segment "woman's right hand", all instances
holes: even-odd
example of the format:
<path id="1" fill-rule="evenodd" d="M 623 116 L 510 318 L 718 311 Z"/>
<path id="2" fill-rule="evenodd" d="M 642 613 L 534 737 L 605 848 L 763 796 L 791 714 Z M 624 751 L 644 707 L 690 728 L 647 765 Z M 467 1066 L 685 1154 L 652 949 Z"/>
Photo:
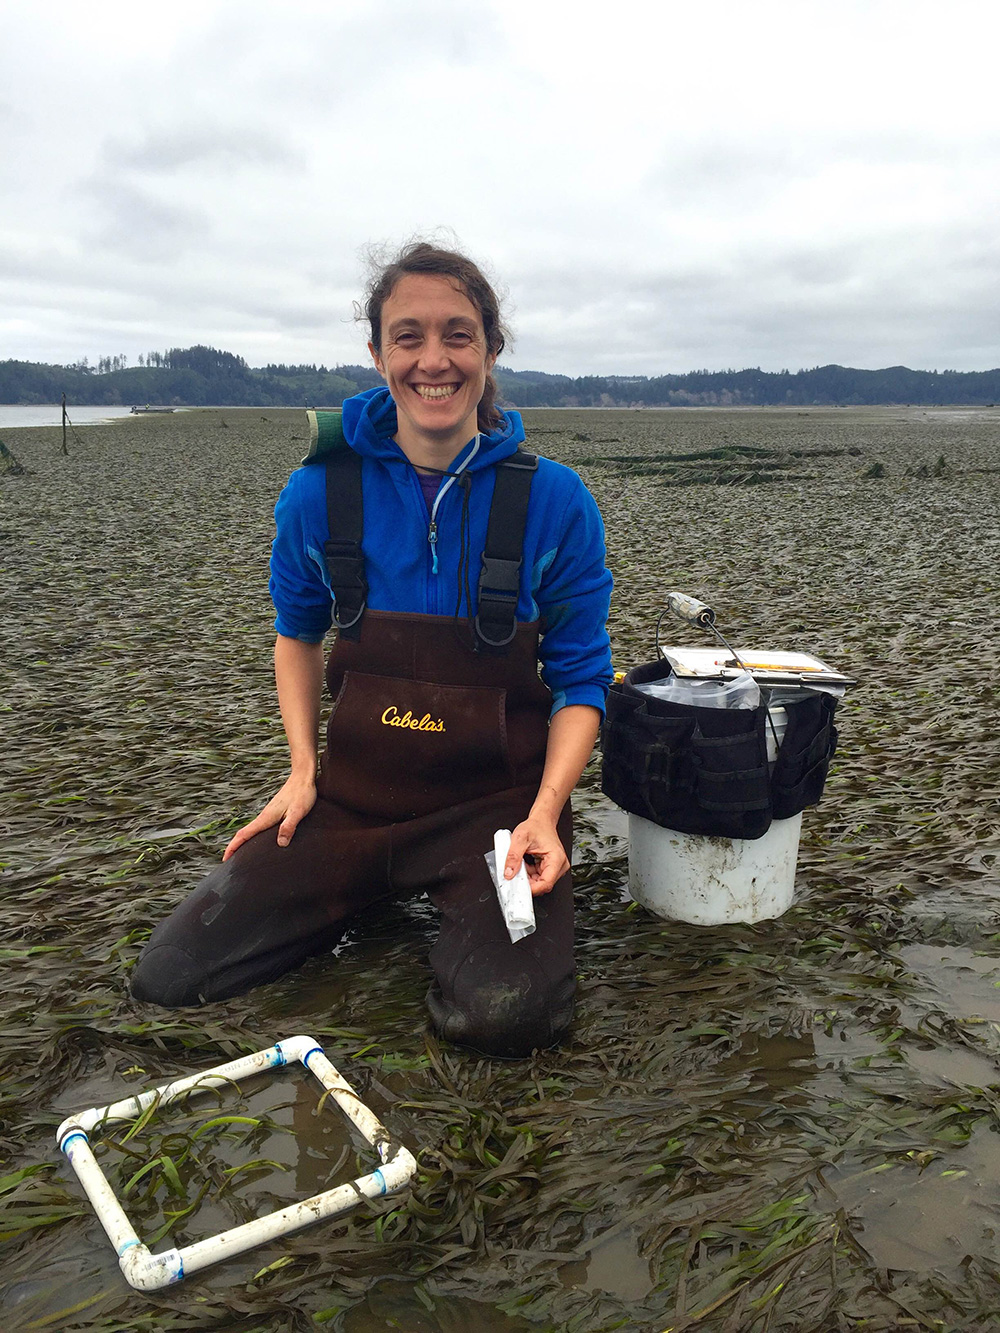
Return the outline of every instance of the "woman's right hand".
<path id="1" fill-rule="evenodd" d="M 268 803 L 257 817 L 238 831 L 227 845 L 222 858 L 224 862 L 245 842 L 266 829 L 278 824 L 277 843 L 278 847 L 287 847 L 299 823 L 313 807 L 317 798 L 315 778 L 311 775 L 300 776 L 293 774 L 286 781 L 280 790 Z"/>

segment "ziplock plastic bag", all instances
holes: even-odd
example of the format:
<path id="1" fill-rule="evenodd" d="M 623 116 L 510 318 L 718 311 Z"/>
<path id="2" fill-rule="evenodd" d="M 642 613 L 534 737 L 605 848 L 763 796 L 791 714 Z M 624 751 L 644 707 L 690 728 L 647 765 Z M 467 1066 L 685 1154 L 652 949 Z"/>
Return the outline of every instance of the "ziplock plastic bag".
<path id="1" fill-rule="evenodd" d="M 669 702 L 696 707 L 730 709 L 756 709 L 761 701 L 760 689 L 750 672 L 743 671 L 731 680 L 707 679 L 671 675 L 662 680 L 635 685 L 635 689 L 652 697 Z"/>

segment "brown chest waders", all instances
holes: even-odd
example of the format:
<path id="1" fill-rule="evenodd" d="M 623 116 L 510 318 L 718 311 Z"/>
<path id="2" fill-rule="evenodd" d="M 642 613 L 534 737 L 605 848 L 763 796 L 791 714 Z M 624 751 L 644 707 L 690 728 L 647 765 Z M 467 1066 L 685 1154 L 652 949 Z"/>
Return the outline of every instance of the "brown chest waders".
<path id="1" fill-rule="evenodd" d="M 497 828 L 512 828 L 528 815 L 544 765 L 551 697 L 537 672 L 538 625 L 515 625 L 502 652 L 472 652 L 467 625 L 445 617 L 364 610 L 337 638 L 326 672 L 333 704 L 318 782 L 318 800 L 285 849 L 277 847 L 275 828 L 257 835 L 216 868 L 152 935 L 134 970 L 133 996 L 173 1007 L 226 998 L 277 978 L 338 942 L 352 918 L 384 899 L 426 893 L 442 915 L 440 935 L 429 953 L 434 978 L 427 997 L 431 1018 L 441 1036 L 495 1056 L 521 1056 L 559 1040 L 571 1020 L 574 988 L 572 884 L 567 873 L 549 894 L 535 899 L 536 933 L 511 944 L 484 858 Z M 568 854 L 573 839 L 568 802 L 558 828 Z"/>

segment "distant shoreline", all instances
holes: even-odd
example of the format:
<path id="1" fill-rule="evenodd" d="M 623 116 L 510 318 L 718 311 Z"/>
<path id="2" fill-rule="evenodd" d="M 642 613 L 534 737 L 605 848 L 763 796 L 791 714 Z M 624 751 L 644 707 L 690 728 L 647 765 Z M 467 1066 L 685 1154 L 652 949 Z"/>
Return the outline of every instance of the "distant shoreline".
<path id="1" fill-rule="evenodd" d="M 969 404 L 873 403 L 869 404 L 692 404 L 644 407 L 583 406 L 579 407 L 541 405 L 510 408 L 522 413 L 618 414 L 629 412 L 648 414 L 705 414 L 709 413 L 807 415 L 835 412 L 839 413 L 904 412 L 974 415 L 1000 412 L 1000 404 Z M 61 422 L 61 404 L 0 404 L 0 434 L 25 429 L 59 429 Z M 133 414 L 130 407 L 68 406 L 67 415 L 73 428 L 107 425 L 122 421 L 147 420 L 146 414 Z M 178 405 L 173 414 L 150 414 L 150 417 L 172 419 L 201 413 L 226 412 L 235 414 L 304 413 L 309 409 L 306 405 L 250 406 L 245 404 L 221 405 Z"/>
<path id="2" fill-rule="evenodd" d="M 1000 404 L 1000 368 L 982 371 L 921 371 L 899 365 L 869 370 L 830 364 L 794 371 L 764 371 L 758 367 L 666 373 L 652 376 L 598 375 L 571 376 L 497 366 L 493 369 L 501 403 L 517 408 L 644 409 L 688 407 L 961 406 L 989 407 Z M 254 369 L 241 357 L 213 348 L 198 346 L 149 354 L 141 365 L 129 367 L 122 358 L 103 359 L 96 370 L 84 361 L 72 367 L 0 359 L 0 404 L 23 406 L 58 402 L 63 394 L 69 403 L 122 410 L 136 404 L 177 408 L 227 403 L 254 408 L 296 407 L 307 404 L 338 406 L 347 398 L 383 383 L 372 365 L 317 366 L 276 364 Z"/>

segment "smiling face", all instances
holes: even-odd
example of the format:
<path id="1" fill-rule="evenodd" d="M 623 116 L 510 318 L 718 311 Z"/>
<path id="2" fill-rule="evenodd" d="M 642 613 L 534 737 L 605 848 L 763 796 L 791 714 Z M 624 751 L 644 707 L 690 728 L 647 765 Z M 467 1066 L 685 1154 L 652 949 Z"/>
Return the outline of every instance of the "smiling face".
<path id="1" fill-rule="evenodd" d="M 433 466 L 446 466 L 477 432 L 477 410 L 494 357 L 488 352 L 480 313 L 461 287 L 448 277 L 428 274 L 408 274 L 399 279 L 381 310 L 381 350 L 368 343 L 376 366 L 386 380 L 397 408 L 398 426 L 396 440 L 413 462 L 427 461 Z"/>

